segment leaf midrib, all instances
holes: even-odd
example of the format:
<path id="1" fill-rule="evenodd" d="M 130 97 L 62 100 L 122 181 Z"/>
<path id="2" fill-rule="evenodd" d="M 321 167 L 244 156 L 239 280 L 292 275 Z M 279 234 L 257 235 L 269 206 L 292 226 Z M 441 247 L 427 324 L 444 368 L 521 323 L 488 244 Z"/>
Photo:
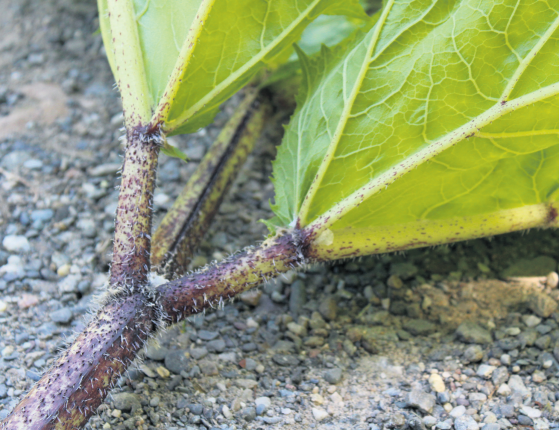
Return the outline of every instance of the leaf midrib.
<path id="1" fill-rule="evenodd" d="M 375 26 L 375 31 L 372 38 L 365 57 L 366 61 L 362 64 L 358 78 L 355 82 L 351 95 L 351 100 L 346 103 L 334 134 L 334 138 L 331 142 L 317 173 L 306 195 L 300 210 L 296 217 L 295 221 L 300 228 L 306 226 L 309 211 L 315 196 L 318 191 L 330 164 L 334 157 L 337 148 L 348 120 L 351 116 L 351 111 L 356 98 L 359 93 L 368 70 L 371 63 L 383 53 L 384 49 L 378 52 L 373 56 L 374 51 L 376 47 L 381 33 L 394 4 L 396 0 L 390 0 L 390 2 L 385 6 L 379 19 Z M 402 29 L 386 44 L 385 48 L 391 45 L 391 43 L 405 31 L 422 21 L 425 16 L 431 11 L 437 1 L 433 1 L 430 6 L 417 18 Z"/>
<path id="2" fill-rule="evenodd" d="M 418 166 L 438 155 L 450 147 L 464 140 L 466 136 L 475 135 L 476 131 L 505 115 L 518 109 L 559 94 L 559 82 L 557 82 L 505 103 L 500 102 L 455 130 L 402 160 L 394 167 L 389 169 L 352 193 L 314 220 L 307 228 L 317 234 L 330 227 L 351 210 L 357 207 L 384 187 L 389 185 L 402 176 Z"/>
<path id="3" fill-rule="evenodd" d="M 457 129 L 451 132 L 434 142 L 429 142 L 428 146 L 403 159 L 394 167 L 375 178 L 371 180 L 315 219 L 307 228 L 318 234 L 331 226 L 348 212 L 359 205 L 380 190 L 381 187 L 389 184 L 412 169 L 441 153 L 441 152 L 463 140 L 465 136 L 479 133 L 479 129 L 507 113 L 557 94 L 559 94 L 559 83 L 553 84 L 507 102 L 510 95 L 528 67 L 559 26 L 559 14 L 554 21 L 530 51 L 520 63 L 517 69 L 509 81 L 497 103 L 492 107 Z M 318 170 L 324 170 L 320 178 L 320 182 L 329 166 L 323 167 L 324 162 Z M 312 201 L 308 193 L 305 199 L 309 208 Z M 304 226 L 303 218 L 299 215 L 299 225 Z M 405 167 L 409 161 L 417 158 L 417 162 L 409 162 L 409 168 Z M 501 111 L 499 115 L 495 116 L 491 113 Z M 318 188 L 317 186 L 313 192 L 313 198 Z M 485 115 L 489 118 L 485 123 L 484 119 Z M 318 173 L 313 184 L 319 178 Z M 445 146 L 440 144 L 449 141 Z M 384 24 L 385 20 L 378 20 Z M 433 147 L 440 147 L 432 151 Z M 304 219 L 308 214 L 308 207 Z M 541 94 L 541 98 L 536 97 Z M 451 138 L 454 134 L 456 138 Z M 328 165 L 332 158 L 332 153 Z"/>

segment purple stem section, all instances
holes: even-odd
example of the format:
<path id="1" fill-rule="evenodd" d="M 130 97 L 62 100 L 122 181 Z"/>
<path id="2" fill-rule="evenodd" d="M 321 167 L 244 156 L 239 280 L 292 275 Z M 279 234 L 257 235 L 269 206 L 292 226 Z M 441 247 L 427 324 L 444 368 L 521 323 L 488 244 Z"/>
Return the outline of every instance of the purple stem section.
<path id="1" fill-rule="evenodd" d="M 7 430 L 77 429 L 82 428 L 106 397 L 111 389 L 161 323 L 175 323 L 193 314 L 222 306 L 226 300 L 259 284 L 263 281 L 305 263 L 305 243 L 300 232 L 293 232 L 263 243 L 260 247 L 246 250 L 214 266 L 161 286 L 155 291 L 134 294 L 123 297 L 119 295 L 112 297 L 50 370 L 46 372 L 40 380 L 1 424 L 0 428 Z"/>

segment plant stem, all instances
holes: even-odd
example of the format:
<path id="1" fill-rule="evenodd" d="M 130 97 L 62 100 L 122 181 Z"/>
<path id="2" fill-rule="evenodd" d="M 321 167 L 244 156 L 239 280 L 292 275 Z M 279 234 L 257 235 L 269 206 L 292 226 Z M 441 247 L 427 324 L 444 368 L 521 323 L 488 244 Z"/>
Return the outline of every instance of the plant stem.
<path id="1" fill-rule="evenodd" d="M 4 430 L 16 430 L 31 429 L 35 430 L 52 429 L 66 430 L 82 428 L 130 364 L 149 337 L 154 334 L 158 324 L 175 323 L 193 314 L 222 305 L 228 299 L 259 284 L 263 281 L 304 263 L 307 246 L 304 233 L 295 230 L 264 242 L 260 247 L 246 250 L 214 266 L 167 284 L 160 286 L 154 294 L 137 293 L 124 297 L 117 297 L 102 309 L 55 364 L 2 423 L 0 428 Z"/>
<path id="2" fill-rule="evenodd" d="M 258 248 L 246 250 L 213 266 L 209 266 L 202 271 L 176 280 L 161 286 L 157 289 L 166 323 L 175 323 L 182 320 L 186 316 L 198 313 L 208 308 L 216 309 L 224 305 L 225 300 L 232 298 L 236 295 L 259 285 L 263 282 L 289 270 L 303 265 L 307 260 L 306 256 L 308 247 L 305 235 L 300 231 L 296 230 L 266 241 Z"/>
<path id="3" fill-rule="evenodd" d="M 159 129 L 153 130 L 137 127 L 127 132 L 128 144 L 126 150 L 116 216 L 113 256 L 111 267 L 110 286 L 120 291 L 127 289 L 131 292 L 147 284 L 150 267 L 151 230 L 152 216 L 152 198 L 155 185 L 155 180 L 158 156 L 161 140 Z"/>
<path id="4" fill-rule="evenodd" d="M 200 242 L 212 221 L 224 197 L 248 155 L 252 150 L 264 127 L 265 121 L 271 108 L 267 98 L 259 97 L 258 89 L 249 87 L 246 91 L 245 98 L 227 123 L 210 149 L 153 235 L 153 248 L 150 262 L 163 274 L 179 276 L 185 272 Z"/>
<path id="5" fill-rule="evenodd" d="M 148 306 L 140 293 L 113 301 L 102 309 L 66 351 L 23 399 L 1 425 L 1 429 L 11 430 L 74 429 L 82 428 L 98 407 L 143 346 L 155 327 L 152 321 L 157 317 L 155 307 Z"/>

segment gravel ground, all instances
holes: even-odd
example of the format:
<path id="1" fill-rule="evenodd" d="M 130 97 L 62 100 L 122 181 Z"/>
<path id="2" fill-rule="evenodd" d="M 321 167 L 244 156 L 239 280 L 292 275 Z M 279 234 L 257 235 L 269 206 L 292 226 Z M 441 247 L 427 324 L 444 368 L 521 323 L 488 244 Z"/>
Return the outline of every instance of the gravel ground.
<path id="1" fill-rule="evenodd" d="M 538 231 L 455 245 L 312 267 L 304 272 L 287 274 L 214 313 L 201 315 L 162 333 L 89 423 L 88 428 L 105 429 L 305 429 L 453 429 L 559 428 L 559 323 L 557 277 L 558 233 L 551 231 Z M 117 172 L 121 162 L 121 108 L 98 33 L 94 1 L 47 0 L 43 1 L 0 0 L 0 291 L 0 418 L 4 417 L 55 358 L 67 339 L 86 325 L 89 310 L 106 279 L 117 198 Z M 268 201 L 274 194 L 269 181 L 270 165 L 282 128 L 271 124 L 230 192 L 192 265 L 199 266 L 262 239 L 266 228 L 256 220 L 270 216 Z M 215 124 L 191 136 L 173 139 L 191 157 L 188 163 L 162 156 L 155 199 L 156 218 L 160 220 L 236 105 L 235 98 L 224 107 Z"/>

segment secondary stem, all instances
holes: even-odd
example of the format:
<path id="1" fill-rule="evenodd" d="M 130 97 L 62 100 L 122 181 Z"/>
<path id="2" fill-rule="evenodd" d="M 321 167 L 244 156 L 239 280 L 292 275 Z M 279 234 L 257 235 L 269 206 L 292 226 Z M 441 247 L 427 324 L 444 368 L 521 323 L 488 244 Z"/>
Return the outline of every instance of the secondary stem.
<path id="1" fill-rule="evenodd" d="M 264 97 L 258 97 L 259 93 L 256 88 L 249 87 L 246 91 L 245 98 L 224 128 L 164 218 L 153 236 L 153 246 L 151 256 L 152 265 L 163 274 L 176 277 L 185 273 L 194 253 L 217 212 L 224 197 L 248 155 L 252 150 L 263 129 L 265 121 L 271 107 L 269 101 Z"/>

